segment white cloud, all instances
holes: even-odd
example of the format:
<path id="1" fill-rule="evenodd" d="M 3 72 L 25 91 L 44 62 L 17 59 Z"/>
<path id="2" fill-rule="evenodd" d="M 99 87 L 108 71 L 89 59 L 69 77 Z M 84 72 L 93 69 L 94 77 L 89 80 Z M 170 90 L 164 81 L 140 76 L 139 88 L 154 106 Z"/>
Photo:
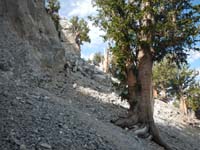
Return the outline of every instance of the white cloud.
<path id="1" fill-rule="evenodd" d="M 105 32 L 104 32 L 97 27 L 93 25 L 91 21 L 90 22 L 89 20 L 88 25 L 90 29 L 89 36 L 91 39 L 91 44 L 94 45 L 98 45 L 103 43 L 104 42 L 102 37 L 100 36 L 105 34 Z"/>
<path id="2" fill-rule="evenodd" d="M 88 21 L 88 25 L 90 29 L 89 36 L 91 40 L 91 43 L 84 43 L 84 45 L 82 47 L 81 53 L 82 57 L 88 59 L 86 58 L 90 58 L 93 53 L 99 52 L 103 53 L 105 48 L 107 47 L 107 43 L 105 43 L 102 37 L 100 36 L 105 34 L 105 32 L 104 32 L 97 27 L 93 25 L 91 21 Z"/>
<path id="3" fill-rule="evenodd" d="M 92 0 L 78 0 L 76 1 L 71 4 L 72 8 L 73 9 L 69 12 L 68 16 L 70 17 L 75 16 L 83 17 L 83 18 L 96 13 L 96 7 L 93 7 L 91 1 Z"/>
<path id="4" fill-rule="evenodd" d="M 189 62 L 192 63 L 196 61 L 196 60 L 200 60 L 200 52 L 196 51 L 190 51 L 188 59 Z"/>
<path id="5" fill-rule="evenodd" d="M 87 60 L 91 57 L 87 56 L 89 55 L 81 54 L 81 58 L 85 59 L 83 60 Z"/>

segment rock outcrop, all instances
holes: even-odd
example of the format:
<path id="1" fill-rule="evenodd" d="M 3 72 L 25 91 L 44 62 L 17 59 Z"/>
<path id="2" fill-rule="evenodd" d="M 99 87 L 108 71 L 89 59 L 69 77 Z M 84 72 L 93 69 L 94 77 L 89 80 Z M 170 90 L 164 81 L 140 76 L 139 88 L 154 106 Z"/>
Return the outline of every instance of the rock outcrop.
<path id="1" fill-rule="evenodd" d="M 72 26 L 70 22 L 66 19 L 65 18 L 61 18 L 60 21 L 60 39 L 62 44 L 65 49 L 65 53 L 67 57 L 68 54 L 74 54 L 80 57 L 81 53 L 80 55 L 80 50 L 78 45 L 77 44 L 75 39 L 76 37 L 75 33 L 73 33 L 71 28 Z"/>

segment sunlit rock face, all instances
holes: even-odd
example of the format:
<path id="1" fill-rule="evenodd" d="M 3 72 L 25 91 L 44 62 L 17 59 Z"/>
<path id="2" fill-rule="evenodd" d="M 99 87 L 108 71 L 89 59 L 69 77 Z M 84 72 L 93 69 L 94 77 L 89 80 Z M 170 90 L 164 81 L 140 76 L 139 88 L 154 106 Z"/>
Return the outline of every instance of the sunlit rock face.
<path id="1" fill-rule="evenodd" d="M 45 0 L 0 0 L 0 27 L 2 34 L 6 35 L 1 37 L 0 41 L 6 41 L 8 45 L 15 45 L 16 50 L 20 48 L 22 44 L 26 50 L 23 55 L 22 53 L 21 60 L 28 59 L 27 63 L 29 62 L 32 67 L 36 69 L 43 68 L 58 68 L 63 67 L 64 57 L 64 50 L 60 41 L 58 37 L 58 34 L 51 18 L 47 13 L 45 9 Z M 17 55 L 17 51 L 12 51 L 7 48 L 8 53 L 12 53 L 12 55 Z M 2 52 L 4 43 L 2 42 L 0 46 Z M 19 64 L 21 63 L 15 62 Z"/>
<path id="2" fill-rule="evenodd" d="M 75 39 L 76 37 L 75 33 L 72 32 L 72 26 L 70 22 L 66 19 L 65 18 L 61 18 L 60 21 L 60 39 L 62 44 L 65 49 L 66 56 L 69 54 L 67 53 L 71 53 L 76 55 L 80 57 L 80 50 L 77 44 Z"/>

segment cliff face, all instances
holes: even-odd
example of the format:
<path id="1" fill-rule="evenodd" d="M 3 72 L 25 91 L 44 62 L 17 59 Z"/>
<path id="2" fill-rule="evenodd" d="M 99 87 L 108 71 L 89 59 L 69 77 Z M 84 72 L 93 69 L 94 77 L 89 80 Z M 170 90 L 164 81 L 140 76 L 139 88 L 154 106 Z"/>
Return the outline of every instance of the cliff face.
<path id="1" fill-rule="evenodd" d="M 29 59 L 31 60 L 26 62 L 31 62 L 30 65 L 34 64 L 34 68 L 36 69 L 48 67 L 49 68 L 57 68 L 62 67 L 64 59 L 64 50 L 59 40 L 56 30 L 52 21 L 50 17 L 46 12 L 44 5 L 45 5 L 44 0 L 0 0 L 0 24 L 1 32 L 6 36 L 1 36 L 0 44 L 1 53 L 4 49 L 3 48 L 5 44 L 10 45 L 16 44 L 15 46 L 17 50 L 19 45 L 24 45 L 25 52 L 21 59 L 25 60 Z M 16 51 L 7 50 L 7 53 L 10 53 L 10 55 L 15 55 Z M 7 41 L 5 42 L 2 41 Z"/>

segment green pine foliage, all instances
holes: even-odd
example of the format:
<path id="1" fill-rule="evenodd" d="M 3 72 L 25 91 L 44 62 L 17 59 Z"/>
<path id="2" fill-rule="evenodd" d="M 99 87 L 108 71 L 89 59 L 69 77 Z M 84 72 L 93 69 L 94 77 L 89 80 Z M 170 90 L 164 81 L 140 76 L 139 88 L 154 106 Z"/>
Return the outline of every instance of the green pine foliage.
<path id="1" fill-rule="evenodd" d="M 181 97 L 181 96 L 187 95 L 190 88 L 191 87 L 196 83 L 195 77 L 196 78 L 198 74 L 198 72 L 196 71 L 191 69 L 190 70 L 188 65 L 183 65 L 179 68 L 174 69 L 174 75 L 173 73 L 170 81 L 169 79 L 169 84 L 171 87 L 172 88 L 168 91 L 172 94 L 170 95 L 176 95 L 179 100 Z"/>
<path id="2" fill-rule="evenodd" d="M 162 0 L 158 1 L 156 0 L 152 1 L 152 7 L 141 11 L 141 5 L 143 1 L 139 0 L 125 1 L 127 0 L 118 0 L 114 1 L 106 0 L 103 1 L 99 0 L 93 0 L 94 6 L 95 4 L 98 8 L 99 15 L 95 17 L 95 23 L 101 27 L 107 33 L 104 39 L 111 39 L 116 42 L 115 47 L 118 45 L 128 45 L 133 46 L 132 50 L 137 51 L 139 45 L 144 44 L 150 44 L 155 49 L 154 55 L 154 59 L 161 59 L 168 53 L 178 54 L 176 55 L 183 56 L 179 60 L 185 56 L 186 47 L 192 48 L 195 41 L 192 38 L 196 37 L 199 33 L 199 27 L 197 24 L 199 21 L 199 17 L 200 6 L 192 6 L 191 1 L 186 1 L 178 0 L 171 2 L 172 1 Z M 152 14 L 153 18 L 152 24 L 144 28 L 141 22 L 143 17 L 145 13 Z M 151 41 L 141 41 L 139 36 L 141 31 L 146 33 L 151 32 L 153 36 Z M 173 17 L 175 22 L 173 22 Z"/>
<path id="3" fill-rule="evenodd" d="M 170 61 L 166 56 L 162 61 L 158 62 L 155 63 L 153 67 L 153 77 L 154 89 L 155 89 L 159 92 L 163 90 L 167 90 L 165 89 L 169 88 L 172 78 L 176 76 L 176 71 L 178 68 L 176 64 L 171 62 Z"/>
<path id="4" fill-rule="evenodd" d="M 95 64 L 99 64 L 104 60 L 104 56 L 99 52 L 98 52 L 94 54 L 94 56 L 93 60 Z"/>
<path id="5" fill-rule="evenodd" d="M 138 0 L 114 0 L 116 1 L 106 0 L 103 1 L 99 0 L 93 0 L 94 5 L 98 7 L 98 15 L 92 19 L 95 19 L 95 24 L 101 27 L 102 30 L 106 31 L 106 36 L 104 36 L 105 40 L 110 39 L 114 41 L 113 54 L 123 58 L 126 53 L 127 57 L 131 52 L 123 52 L 123 54 L 119 52 L 124 45 L 130 48 L 132 52 L 132 56 L 131 57 L 136 58 L 138 53 L 137 52 L 141 44 L 146 44 L 150 45 L 153 49 L 152 54 L 154 60 L 161 60 L 168 54 L 173 55 L 172 59 L 177 62 L 185 62 L 186 60 L 187 52 L 191 49 L 199 50 L 199 48 L 195 47 L 196 42 L 198 41 L 197 36 L 199 35 L 200 5 L 193 6 L 190 0 L 185 1 L 179 0 L 174 1 L 162 0 L 154 0 L 151 2 L 152 7 L 148 7 L 144 10 L 141 9 L 141 6 L 144 1 Z M 149 13 L 153 16 L 153 20 L 149 20 L 150 24 L 146 27 L 142 26 L 142 20 L 145 13 Z M 150 32 L 152 36 L 151 41 L 142 41 L 140 37 L 141 32 L 147 33 Z"/>
<path id="6" fill-rule="evenodd" d="M 90 28 L 89 30 L 88 23 L 83 19 L 81 19 L 77 16 L 72 17 L 70 20 L 71 25 L 72 23 L 71 29 L 74 34 L 76 34 L 77 38 L 76 36 L 76 42 L 79 46 L 83 44 L 83 42 L 89 42 L 90 44 L 91 40 L 88 34 L 89 34 Z"/>
<path id="7" fill-rule="evenodd" d="M 177 98 L 178 101 L 182 96 L 186 97 L 188 106 L 194 110 L 195 111 L 200 108 L 200 86 L 197 81 L 196 78 L 199 74 L 196 70 L 190 69 L 188 65 L 184 64 L 178 66 L 174 63 L 170 62 L 170 58 L 165 58 L 160 62 L 155 64 L 153 68 L 153 75 L 154 87 L 158 92 L 162 90 L 166 91 L 168 95 L 168 96 Z"/>
<path id="8" fill-rule="evenodd" d="M 196 111 L 200 109 L 200 85 L 199 83 L 195 83 L 197 84 L 192 85 L 189 89 L 187 94 L 188 100 L 187 102 L 189 107 L 193 109 L 192 110 Z"/>
<path id="9" fill-rule="evenodd" d="M 191 49 L 196 50 L 200 50 L 195 44 L 199 41 L 200 25 L 200 5 L 193 5 L 191 0 L 184 1 L 182 0 L 169 1 L 167 0 L 153 0 L 149 1 L 143 0 L 93 0 L 93 5 L 97 7 L 98 14 L 96 16 L 90 17 L 94 22 L 95 25 L 99 26 L 102 30 L 106 32 L 104 38 L 106 41 L 110 41 L 111 45 L 110 49 L 115 58 L 116 65 L 118 69 L 118 78 L 121 82 L 122 87 L 127 87 L 127 83 L 126 68 L 127 64 L 131 62 L 133 72 L 137 77 L 138 69 L 138 55 L 141 47 L 146 47 L 150 49 L 151 59 L 152 57 L 153 62 L 158 62 L 162 60 L 165 56 L 170 55 L 170 59 L 174 62 L 179 65 L 182 63 L 187 61 L 187 55 Z M 145 3 L 149 3 L 149 5 L 144 7 L 143 6 Z M 146 39 L 142 38 L 145 34 Z"/>

